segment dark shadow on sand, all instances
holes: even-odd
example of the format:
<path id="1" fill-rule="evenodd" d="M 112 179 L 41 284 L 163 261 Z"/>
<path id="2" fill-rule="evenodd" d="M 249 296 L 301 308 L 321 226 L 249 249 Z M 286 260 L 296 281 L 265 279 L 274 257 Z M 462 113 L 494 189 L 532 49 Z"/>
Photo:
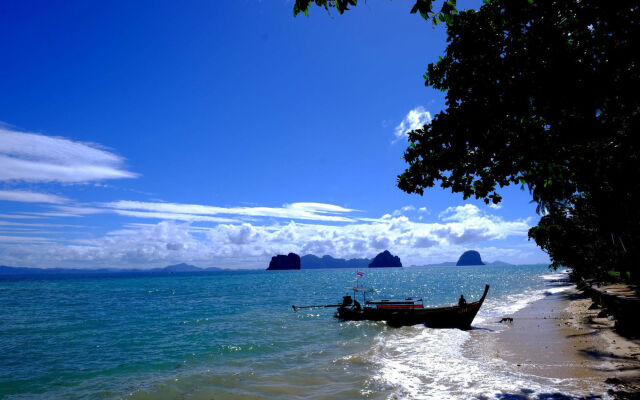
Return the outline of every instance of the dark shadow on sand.
<path id="1" fill-rule="evenodd" d="M 495 330 L 489 328 L 481 327 L 476 327 L 472 326 L 471 329 L 471 330 L 486 331 L 491 332 L 495 332 Z"/>
<path id="2" fill-rule="evenodd" d="M 536 393 L 530 389 L 522 389 L 517 393 L 499 393 L 492 397 L 482 396 L 475 397 L 475 400 L 488 400 L 492 399 L 507 400 L 589 400 L 602 399 L 601 396 L 592 394 L 582 397 L 578 397 L 557 392 L 551 393 Z"/>
<path id="3" fill-rule="evenodd" d="M 599 360 L 607 360 L 630 361 L 638 361 L 636 357 L 628 356 L 622 356 L 616 355 L 612 353 L 607 353 L 599 351 L 592 348 L 590 349 L 579 350 L 579 352 L 589 357 L 595 358 Z"/>
<path id="4" fill-rule="evenodd" d="M 575 292 L 569 293 L 565 293 L 563 294 L 563 298 L 567 300 L 578 300 L 590 298 L 586 293 L 577 291 Z"/>
<path id="5" fill-rule="evenodd" d="M 592 330 L 594 331 L 584 333 L 572 334 L 566 336 L 566 338 L 584 337 L 589 336 L 595 336 L 599 334 L 600 333 L 596 330 Z"/>

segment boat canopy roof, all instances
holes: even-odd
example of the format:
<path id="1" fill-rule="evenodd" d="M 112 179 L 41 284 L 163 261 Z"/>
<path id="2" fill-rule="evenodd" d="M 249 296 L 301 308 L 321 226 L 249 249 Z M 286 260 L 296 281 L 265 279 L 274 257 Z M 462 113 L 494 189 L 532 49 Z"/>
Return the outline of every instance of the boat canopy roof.
<path id="1" fill-rule="evenodd" d="M 347 287 L 346 289 L 350 291 L 368 293 L 370 293 L 376 291 L 372 288 L 358 287 Z"/>

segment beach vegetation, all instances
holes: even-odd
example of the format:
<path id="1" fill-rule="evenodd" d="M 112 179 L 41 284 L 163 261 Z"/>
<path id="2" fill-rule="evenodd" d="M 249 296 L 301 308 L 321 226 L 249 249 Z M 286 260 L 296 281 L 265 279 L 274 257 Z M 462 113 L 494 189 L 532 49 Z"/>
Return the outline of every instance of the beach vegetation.
<path id="1" fill-rule="evenodd" d="M 631 277 L 630 271 L 623 271 L 623 272 L 612 270 L 608 270 L 610 271 L 607 271 L 610 278 L 617 281 L 622 280 L 629 280 Z"/>
<path id="2" fill-rule="evenodd" d="M 609 270 L 630 271 L 631 280 L 639 281 L 640 249 L 640 184 L 635 177 L 640 170 L 638 131 L 640 127 L 640 28 L 640 4 L 631 1 L 605 2 L 594 0 L 544 1 L 529 0 L 485 0 L 479 9 L 457 10 L 455 2 L 445 1 L 437 14 L 431 1 L 418 1 L 411 11 L 446 27 L 448 48 L 440 59 L 428 65 L 424 75 L 425 85 L 444 91 L 447 105 L 425 125 L 408 133 L 408 146 L 404 154 L 408 167 L 398 178 L 398 187 L 408 193 L 423 194 L 425 189 L 438 185 L 468 198 L 480 199 L 489 204 L 501 203 L 500 188 L 515 184 L 529 191 L 541 217 L 538 225 L 531 228 L 528 236 L 549 254 L 553 268 L 562 265 L 572 268 L 576 277 L 606 278 Z M 311 3 L 343 13 L 357 1 L 307 1 L 297 0 L 293 13 L 306 12 Z"/>

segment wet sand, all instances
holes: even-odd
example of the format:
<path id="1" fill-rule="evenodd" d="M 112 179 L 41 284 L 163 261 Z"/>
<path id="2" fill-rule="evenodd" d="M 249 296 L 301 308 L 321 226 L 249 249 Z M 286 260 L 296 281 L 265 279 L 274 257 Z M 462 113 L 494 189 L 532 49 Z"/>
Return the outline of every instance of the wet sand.
<path id="1" fill-rule="evenodd" d="M 547 293 L 544 298 L 533 303 L 512 315 L 504 315 L 513 318 L 513 322 L 498 323 L 499 318 L 486 324 L 485 329 L 475 329 L 465 348 L 465 355 L 483 359 L 495 367 L 525 375 L 533 381 L 553 382 L 554 392 L 545 394 L 531 394 L 527 387 L 515 394 L 506 394 L 505 398 L 532 399 L 550 398 L 567 399 L 611 398 L 640 398 L 640 340 L 622 337 L 614 331 L 614 321 L 597 317 L 600 310 L 590 308 L 592 301 L 572 287 L 560 293 Z"/>

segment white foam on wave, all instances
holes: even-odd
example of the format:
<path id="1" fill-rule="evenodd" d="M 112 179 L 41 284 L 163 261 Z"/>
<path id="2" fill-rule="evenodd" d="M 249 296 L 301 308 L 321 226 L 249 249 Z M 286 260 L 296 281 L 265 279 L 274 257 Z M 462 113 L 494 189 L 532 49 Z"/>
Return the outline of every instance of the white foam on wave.
<path id="1" fill-rule="evenodd" d="M 474 320 L 474 324 L 482 324 L 487 322 L 496 317 L 500 317 L 513 314 L 526 307 L 530 304 L 541 299 L 550 294 L 557 294 L 569 290 L 575 286 L 568 281 L 568 270 L 563 270 L 556 273 L 540 275 L 542 279 L 542 287 L 526 290 L 524 292 L 506 295 L 496 298 L 488 298 Z"/>
<path id="2" fill-rule="evenodd" d="M 568 273 L 571 271 L 567 269 L 562 269 L 564 270 L 560 270 L 553 273 L 540 275 L 541 278 L 545 280 L 552 280 L 550 281 L 557 280 L 568 280 Z"/>
<path id="3" fill-rule="evenodd" d="M 566 291 L 576 286 L 570 283 L 568 274 L 570 270 L 562 270 L 558 272 L 551 274 L 541 275 L 541 278 L 546 282 L 546 286 L 543 291 L 547 294 L 555 294 L 560 293 Z"/>
<path id="4" fill-rule="evenodd" d="M 473 358 L 466 358 L 463 353 L 464 345 L 471 336 L 471 332 L 454 329 L 432 329 L 420 325 L 382 332 L 374 340 L 373 346 L 363 357 L 376 366 L 376 372 L 373 376 L 373 381 L 390 391 L 388 399 L 455 399 L 500 398 L 511 395 L 515 398 L 535 398 L 535 393 L 557 393 L 568 387 L 575 387 L 575 380 L 550 378 L 528 375 L 510 368 L 503 359 L 484 356 Z M 491 326 L 496 327 L 497 317 L 515 313 L 533 302 L 541 299 L 550 292 L 558 293 L 569 289 L 572 285 L 566 283 L 567 273 L 563 272 L 541 276 L 544 282 L 542 286 L 519 293 L 487 299 L 474 323 L 476 327 Z M 496 334 L 491 332 L 485 332 L 489 335 Z"/>
<path id="5" fill-rule="evenodd" d="M 380 335 L 374 343 L 371 361 L 379 367 L 373 379 L 385 387 L 391 388 L 391 393 L 388 398 L 399 399 L 462 399 L 484 397 L 492 398 L 505 393 L 517 395 L 525 388 L 535 393 L 554 393 L 564 384 L 562 379 L 540 378 L 533 379 L 524 374 L 499 368 L 491 368 L 486 364 L 502 362 L 493 360 L 477 360 L 465 358 L 462 352 L 463 346 L 470 336 L 469 332 L 453 329 L 432 329 L 420 326 L 399 329 L 388 335 Z"/>
<path id="6" fill-rule="evenodd" d="M 549 281 L 558 280 L 562 280 L 567 278 L 566 274 L 559 273 L 555 273 L 553 274 L 549 274 L 541 275 L 540 277 L 545 280 Z"/>
<path id="7" fill-rule="evenodd" d="M 545 289 L 545 292 L 549 293 L 554 294 L 560 293 L 568 290 L 573 287 L 571 286 L 573 285 L 565 285 L 567 286 L 562 286 L 558 287 L 550 288 Z"/>
<path id="8" fill-rule="evenodd" d="M 475 319 L 474 320 L 475 325 L 485 323 L 494 318 L 513 314 L 534 302 L 543 298 L 544 296 L 544 290 L 527 290 L 526 292 L 508 295 L 498 298 L 490 298 L 486 300 Z"/>

